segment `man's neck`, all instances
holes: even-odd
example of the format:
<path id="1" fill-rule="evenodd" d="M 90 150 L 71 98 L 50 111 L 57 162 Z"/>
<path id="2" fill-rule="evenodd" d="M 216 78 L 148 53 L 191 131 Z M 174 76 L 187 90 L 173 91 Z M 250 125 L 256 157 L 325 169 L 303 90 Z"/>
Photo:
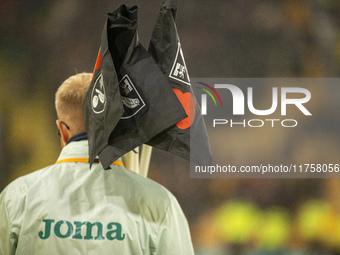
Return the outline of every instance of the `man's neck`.
<path id="1" fill-rule="evenodd" d="M 88 139 L 87 134 L 85 131 L 83 132 L 81 132 L 73 136 L 67 141 L 66 145 L 70 143 L 70 142 L 77 141 L 86 140 Z"/>

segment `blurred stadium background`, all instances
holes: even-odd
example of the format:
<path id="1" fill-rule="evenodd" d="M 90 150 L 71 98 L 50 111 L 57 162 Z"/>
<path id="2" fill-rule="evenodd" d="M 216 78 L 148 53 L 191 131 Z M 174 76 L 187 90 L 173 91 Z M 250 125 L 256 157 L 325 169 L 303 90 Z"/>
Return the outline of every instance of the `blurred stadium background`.
<path id="1" fill-rule="evenodd" d="M 13 179 L 54 163 L 60 151 L 60 145 L 55 124 L 54 93 L 63 80 L 76 73 L 85 71 L 92 72 L 100 42 L 100 37 L 107 13 L 116 9 L 120 4 L 139 5 L 139 33 L 142 44 L 147 47 L 161 1 L 58 0 L 17 0 L 5 1 L 1 0 L 0 12 L 0 192 Z M 178 199 L 189 221 L 195 249 L 198 255 L 249 254 L 340 254 L 340 180 L 333 179 L 189 179 L 189 163 L 179 158 L 158 150 L 154 150 L 149 176 L 172 191 Z M 251 0 L 186 0 L 179 3 L 177 25 L 190 77 L 340 77 L 340 2 L 336 0 Z M 326 127 L 319 133 L 312 127 L 293 139 L 302 139 L 299 148 L 289 148 L 285 142 L 287 137 L 282 137 L 275 142 L 285 150 L 283 157 L 289 158 L 300 157 L 307 160 L 313 158 L 311 147 L 317 147 L 326 152 L 324 160 L 338 160 L 340 153 L 338 126 Z M 223 157 L 231 157 L 252 162 L 258 155 L 250 152 L 257 147 L 244 148 L 240 147 L 236 150 L 227 150 Z M 244 139 L 256 142 L 249 133 L 249 137 L 233 137 L 232 143 Z M 322 126 L 323 111 L 314 111 Z M 339 118 L 337 107 L 331 115 Z M 333 92 L 324 92 L 325 98 Z M 270 139 L 262 134 L 263 139 Z"/>

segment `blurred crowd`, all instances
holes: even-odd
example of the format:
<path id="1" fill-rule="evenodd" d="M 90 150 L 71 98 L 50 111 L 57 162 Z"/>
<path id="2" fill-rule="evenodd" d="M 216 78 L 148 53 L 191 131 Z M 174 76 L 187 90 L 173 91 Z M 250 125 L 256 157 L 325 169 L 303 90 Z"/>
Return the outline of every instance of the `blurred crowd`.
<path id="1" fill-rule="evenodd" d="M 198 255 L 219 254 L 287 254 L 291 255 L 306 254 L 339 254 L 340 250 L 340 215 L 332 205 L 321 200 L 310 200 L 303 202 L 294 212 L 285 207 L 277 206 L 271 206 L 267 208 L 259 208 L 255 203 L 250 201 L 234 200 L 227 201 L 213 211 L 202 215 L 200 221 L 199 225 L 202 225 L 202 232 L 196 232 L 200 236 L 200 240 L 196 246 L 196 250 Z"/>

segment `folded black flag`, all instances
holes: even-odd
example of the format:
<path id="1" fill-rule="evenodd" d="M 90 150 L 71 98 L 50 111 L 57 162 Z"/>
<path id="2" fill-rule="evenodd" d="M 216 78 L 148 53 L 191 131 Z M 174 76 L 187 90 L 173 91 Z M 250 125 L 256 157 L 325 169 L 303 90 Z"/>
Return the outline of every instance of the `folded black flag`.
<path id="1" fill-rule="evenodd" d="M 89 139 L 90 163 L 98 155 L 104 168 L 108 168 L 110 164 L 121 156 L 138 146 L 148 141 L 154 136 L 187 117 L 186 113 L 168 81 L 152 57 L 143 47 L 138 40 L 137 27 L 137 6 L 129 7 L 122 5 L 115 11 L 109 14 L 102 34 L 100 50 L 95 68 L 94 75 L 85 99 L 84 110 L 85 124 Z"/>
<path id="2" fill-rule="evenodd" d="M 204 121 L 198 104 L 195 98 L 191 87 L 190 80 L 184 58 L 175 22 L 177 7 L 177 0 L 163 0 L 158 18 L 155 26 L 153 32 L 149 47 L 149 51 L 171 84 L 176 94 L 186 110 L 189 117 L 181 121 L 158 135 L 148 142 L 149 145 L 171 152 L 179 156 L 192 161 L 197 164 L 206 165 L 211 163 L 212 159 L 211 151 Z"/>

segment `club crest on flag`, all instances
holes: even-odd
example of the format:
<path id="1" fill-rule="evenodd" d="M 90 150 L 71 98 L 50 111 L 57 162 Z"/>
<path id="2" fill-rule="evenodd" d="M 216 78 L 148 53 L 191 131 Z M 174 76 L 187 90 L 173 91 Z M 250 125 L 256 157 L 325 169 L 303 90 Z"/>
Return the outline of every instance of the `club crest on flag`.
<path id="1" fill-rule="evenodd" d="M 103 81 L 103 77 L 101 73 L 97 78 L 95 82 L 95 85 L 93 86 L 91 98 L 92 99 L 91 102 L 92 109 L 94 113 L 98 114 L 102 113 L 105 109 L 106 105 L 106 98 L 105 89 Z"/>
<path id="2" fill-rule="evenodd" d="M 184 83 L 190 86 L 190 80 L 185 62 L 182 49 L 180 43 L 178 43 L 178 47 L 175 60 L 172 67 L 169 77 L 176 80 Z"/>
<path id="3" fill-rule="evenodd" d="M 121 93 L 122 102 L 124 106 L 124 113 L 121 119 L 127 119 L 132 117 L 138 113 L 141 109 L 145 107 L 145 104 L 142 98 L 133 84 L 131 80 L 128 75 L 125 75 L 121 80 L 119 84 L 120 93 Z"/>

